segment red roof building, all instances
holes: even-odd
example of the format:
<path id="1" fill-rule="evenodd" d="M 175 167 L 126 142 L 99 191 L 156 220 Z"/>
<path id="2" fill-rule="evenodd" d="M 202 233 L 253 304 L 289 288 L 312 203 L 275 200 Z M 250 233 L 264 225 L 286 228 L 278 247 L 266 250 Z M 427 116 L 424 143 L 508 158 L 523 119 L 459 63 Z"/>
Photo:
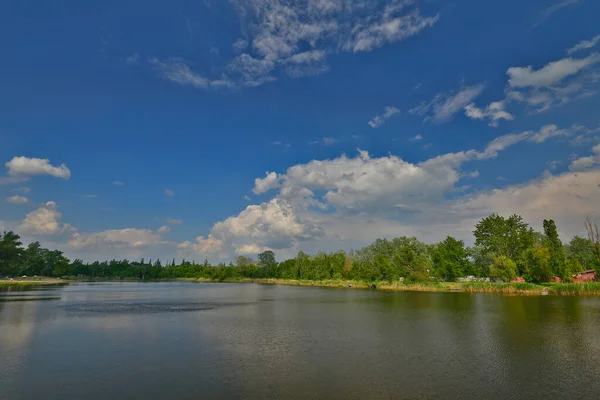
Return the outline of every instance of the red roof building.
<path id="1" fill-rule="evenodd" d="M 591 270 L 587 270 L 577 274 L 573 276 L 572 281 L 574 282 L 578 282 L 595 281 L 596 279 L 596 271 L 592 269 Z"/>

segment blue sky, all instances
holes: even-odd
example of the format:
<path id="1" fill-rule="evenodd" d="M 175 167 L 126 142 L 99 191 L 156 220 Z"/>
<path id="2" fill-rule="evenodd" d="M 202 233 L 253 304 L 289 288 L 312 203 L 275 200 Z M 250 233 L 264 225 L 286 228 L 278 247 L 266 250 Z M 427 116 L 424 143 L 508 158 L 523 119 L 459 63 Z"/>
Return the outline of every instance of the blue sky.
<path id="1" fill-rule="evenodd" d="M 109 1 L 93 5 L 76 1 L 46 2 L 35 0 L 0 4 L 0 44 L 3 49 L 0 80 L 0 162 L 6 166 L 0 173 L 0 229 L 15 229 L 26 242 L 38 240 L 46 246 L 62 248 L 68 256 L 86 259 L 158 257 L 224 260 L 273 248 L 280 260 L 299 251 L 352 249 L 379 238 L 413 234 L 430 243 L 452 234 L 470 243 L 473 223 L 490 212 L 520 213 L 537 228 L 544 218 L 554 218 L 564 239 L 582 233 L 585 215 L 597 216 L 600 199 L 600 94 L 600 31 L 596 22 L 600 4 L 589 0 L 508 2 L 454 1 L 386 1 L 310 0 L 279 2 L 268 0 L 194 1 Z"/>

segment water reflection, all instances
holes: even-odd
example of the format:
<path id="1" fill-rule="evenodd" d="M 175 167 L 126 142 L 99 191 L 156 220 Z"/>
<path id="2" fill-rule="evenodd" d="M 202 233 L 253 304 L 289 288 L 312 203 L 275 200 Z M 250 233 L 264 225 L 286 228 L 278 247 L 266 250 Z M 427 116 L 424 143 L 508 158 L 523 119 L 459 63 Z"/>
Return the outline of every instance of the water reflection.
<path id="1" fill-rule="evenodd" d="M 122 283 L 94 285 L 75 285 L 43 291 L 13 292 L 12 298 L 60 298 L 52 301 L 0 301 L 0 387 L 6 388 L 8 398 L 186 398 L 308 398 L 331 399 L 398 398 L 593 398 L 600 387 L 595 377 L 600 373 L 600 348 L 595 338 L 600 325 L 600 299 L 579 297 L 525 297 L 456 293 L 386 293 L 371 291 L 236 284 L 154 284 Z"/>

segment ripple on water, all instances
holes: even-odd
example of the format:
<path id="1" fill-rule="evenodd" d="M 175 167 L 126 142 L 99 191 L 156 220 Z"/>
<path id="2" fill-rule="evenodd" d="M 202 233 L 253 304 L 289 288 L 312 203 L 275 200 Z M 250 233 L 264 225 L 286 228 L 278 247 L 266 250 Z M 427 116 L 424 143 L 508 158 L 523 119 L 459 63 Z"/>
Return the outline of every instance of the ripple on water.
<path id="1" fill-rule="evenodd" d="M 105 314 L 105 315 L 124 314 L 141 314 L 172 313 L 207 311 L 214 310 L 220 308 L 233 306 L 246 305 L 251 303 L 228 303 L 206 302 L 138 302 L 92 302 L 72 303 L 61 306 L 67 313 L 79 316 Z"/>

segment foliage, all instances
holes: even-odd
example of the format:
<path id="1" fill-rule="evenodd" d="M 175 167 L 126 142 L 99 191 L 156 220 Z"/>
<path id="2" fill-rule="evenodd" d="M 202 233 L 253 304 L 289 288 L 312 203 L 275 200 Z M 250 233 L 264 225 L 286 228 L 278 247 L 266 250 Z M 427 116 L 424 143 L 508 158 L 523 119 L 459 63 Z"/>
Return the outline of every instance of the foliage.
<path id="1" fill-rule="evenodd" d="M 405 285 L 418 288 L 444 284 L 468 275 L 497 278 L 507 282 L 521 275 L 529 282 L 546 282 L 556 275 L 568 281 L 573 273 L 585 269 L 600 268 L 597 250 L 599 243 L 580 237 L 573 238 L 568 245 L 562 245 L 554 220 L 543 220 L 544 233 L 536 232 L 516 214 L 507 218 L 493 214 L 478 222 L 474 229 L 475 246 L 466 249 L 464 242 L 450 236 L 437 244 L 425 244 L 413 237 L 401 237 L 390 239 L 378 239 L 368 246 L 348 252 L 318 252 L 312 256 L 300 250 L 296 256 L 278 263 L 274 252 L 270 250 L 259 253 L 255 259 L 244 256 L 237 256 L 234 263 L 213 265 L 206 260 L 201 264 L 184 260 L 177 264 L 175 260 L 164 262 L 143 259 L 139 261 L 119 260 L 87 262 L 77 259 L 71 262 L 58 250 L 45 249 L 36 241 L 23 248 L 20 237 L 12 232 L 4 232 L 0 237 L 0 274 L 6 276 L 39 275 L 59 277 L 68 276 L 93 279 L 126 279 L 147 280 L 170 279 L 197 279 L 221 281 L 242 280 L 289 280 L 299 282 L 335 282 L 331 285 L 340 285 L 343 281 L 359 282 L 366 287 L 370 282 L 379 287 L 393 287 Z M 596 241 L 595 225 L 588 221 L 587 226 Z"/>
<path id="2" fill-rule="evenodd" d="M 496 278 L 500 278 L 505 282 L 509 282 L 517 277 L 518 270 L 515 262 L 510 258 L 506 256 L 502 255 L 495 255 L 492 260 L 492 263 L 490 267 L 490 276 Z"/>
<path id="3" fill-rule="evenodd" d="M 445 280 L 452 281 L 459 277 L 469 274 L 471 269 L 467 257 L 467 253 L 464 246 L 464 242 L 449 236 L 446 239 L 438 244 L 433 248 L 432 255 L 433 264 L 438 276 Z"/>

